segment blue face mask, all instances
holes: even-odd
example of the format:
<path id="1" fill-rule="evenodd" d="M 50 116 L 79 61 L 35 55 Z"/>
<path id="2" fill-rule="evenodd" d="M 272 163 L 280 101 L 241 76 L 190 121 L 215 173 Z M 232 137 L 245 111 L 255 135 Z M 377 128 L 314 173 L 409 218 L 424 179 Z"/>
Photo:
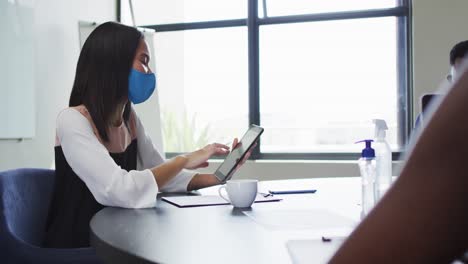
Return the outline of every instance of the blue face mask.
<path id="1" fill-rule="evenodd" d="M 129 100 L 134 104 L 138 104 L 143 102 L 147 100 L 151 96 L 155 89 L 156 85 L 156 79 L 154 73 L 146 73 L 140 72 L 132 68 L 129 75 L 129 92 L 128 90 Z"/>

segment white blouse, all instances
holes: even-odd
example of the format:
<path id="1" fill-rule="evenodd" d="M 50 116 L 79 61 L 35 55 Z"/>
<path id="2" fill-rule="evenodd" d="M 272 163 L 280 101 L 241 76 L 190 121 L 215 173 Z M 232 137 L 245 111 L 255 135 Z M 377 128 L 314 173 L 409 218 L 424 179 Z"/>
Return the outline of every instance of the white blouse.
<path id="1" fill-rule="evenodd" d="M 129 208 L 146 208 L 155 206 L 158 191 L 167 192 L 185 192 L 190 181 L 196 173 L 184 170 L 174 177 L 163 187 L 159 188 L 150 169 L 161 164 L 165 161 L 155 148 L 149 136 L 145 134 L 144 128 L 138 117 L 134 114 L 136 129 L 137 149 L 137 170 L 126 171 L 116 164 L 110 155 L 107 147 L 100 142 L 90 121 L 79 110 L 72 108 L 67 108 L 58 115 L 57 122 L 57 145 L 61 145 L 65 157 L 69 165 L 78 176 L 87 186 L 97 201 L 102 205 Z"/>

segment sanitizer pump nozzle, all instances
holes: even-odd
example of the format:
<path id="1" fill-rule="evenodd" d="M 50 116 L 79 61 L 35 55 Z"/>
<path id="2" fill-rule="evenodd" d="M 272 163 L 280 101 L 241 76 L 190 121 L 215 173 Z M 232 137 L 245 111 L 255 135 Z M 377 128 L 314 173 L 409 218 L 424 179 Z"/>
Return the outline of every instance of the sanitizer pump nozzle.
<path id="1" fill-rule="evenodd" d="M 373 123 L 375 124 L 375 138 L 378 139 L 385 139 L 386 135 L 386 130 L 388 130 L 388 127 L 385 121 L 386 120 L 378 119 L 373 119 Z"/>
<path id="2" fill-rule="evenodd" d="M 373 121 L 375 125 L 375 132 L 374 147 L 376 154 L 376 199 L 379 200 L 383 196 L 390 186 L 392 179 L 392 152 L 390 147 L 388 143 L 385 138 L 386 136 L 386 130 L 389 130 L 385 120 L 379 119 L 374 119 Z"/>

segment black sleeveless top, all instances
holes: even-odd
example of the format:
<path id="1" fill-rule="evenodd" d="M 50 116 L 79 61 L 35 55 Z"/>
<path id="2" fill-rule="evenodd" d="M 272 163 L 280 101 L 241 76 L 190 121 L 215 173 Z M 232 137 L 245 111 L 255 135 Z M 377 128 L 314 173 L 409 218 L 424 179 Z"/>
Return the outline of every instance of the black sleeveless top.
<path id="1" fill-rule="evenodd" d="M 105 206 L 98 203 L 86 185 L 76 174 L 71 168 L 67 162 L 63 152 L 61 146 L 55 146 L 55 158 L 56 174 L 53 194 L 46 224 L 46 231 L 44 243 L 44 247 L 63 248 L 68 248 L 89 247 L 89 223 L 94 214 L 95 214 Z M 123 169 L 128 171 L 137 169 L 137 141 L 135 138 L 128 146 L 124 152 L 118 153 L 109 153 L 115 162 Z"/>

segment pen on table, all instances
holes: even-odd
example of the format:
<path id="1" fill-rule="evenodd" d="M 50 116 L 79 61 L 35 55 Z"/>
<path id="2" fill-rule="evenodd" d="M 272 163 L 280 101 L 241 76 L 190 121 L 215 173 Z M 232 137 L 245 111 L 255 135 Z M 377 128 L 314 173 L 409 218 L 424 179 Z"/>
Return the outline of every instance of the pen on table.
<path id="1" fill-rule="evenodd" d="M 290 190 L 278 191 L 274 191 L 270 190 L 269 193 L 272 194 L 299 194 L 310 193 L 314 193 L 317 191 L 314 189 L 310 189 L 306 190 Z"/>
<path id="2" fill-rule="evenodd" d="M 269 197 L 273 197 L 273 194 L 269 193 L 257 192 L 265 198 Z"/>

